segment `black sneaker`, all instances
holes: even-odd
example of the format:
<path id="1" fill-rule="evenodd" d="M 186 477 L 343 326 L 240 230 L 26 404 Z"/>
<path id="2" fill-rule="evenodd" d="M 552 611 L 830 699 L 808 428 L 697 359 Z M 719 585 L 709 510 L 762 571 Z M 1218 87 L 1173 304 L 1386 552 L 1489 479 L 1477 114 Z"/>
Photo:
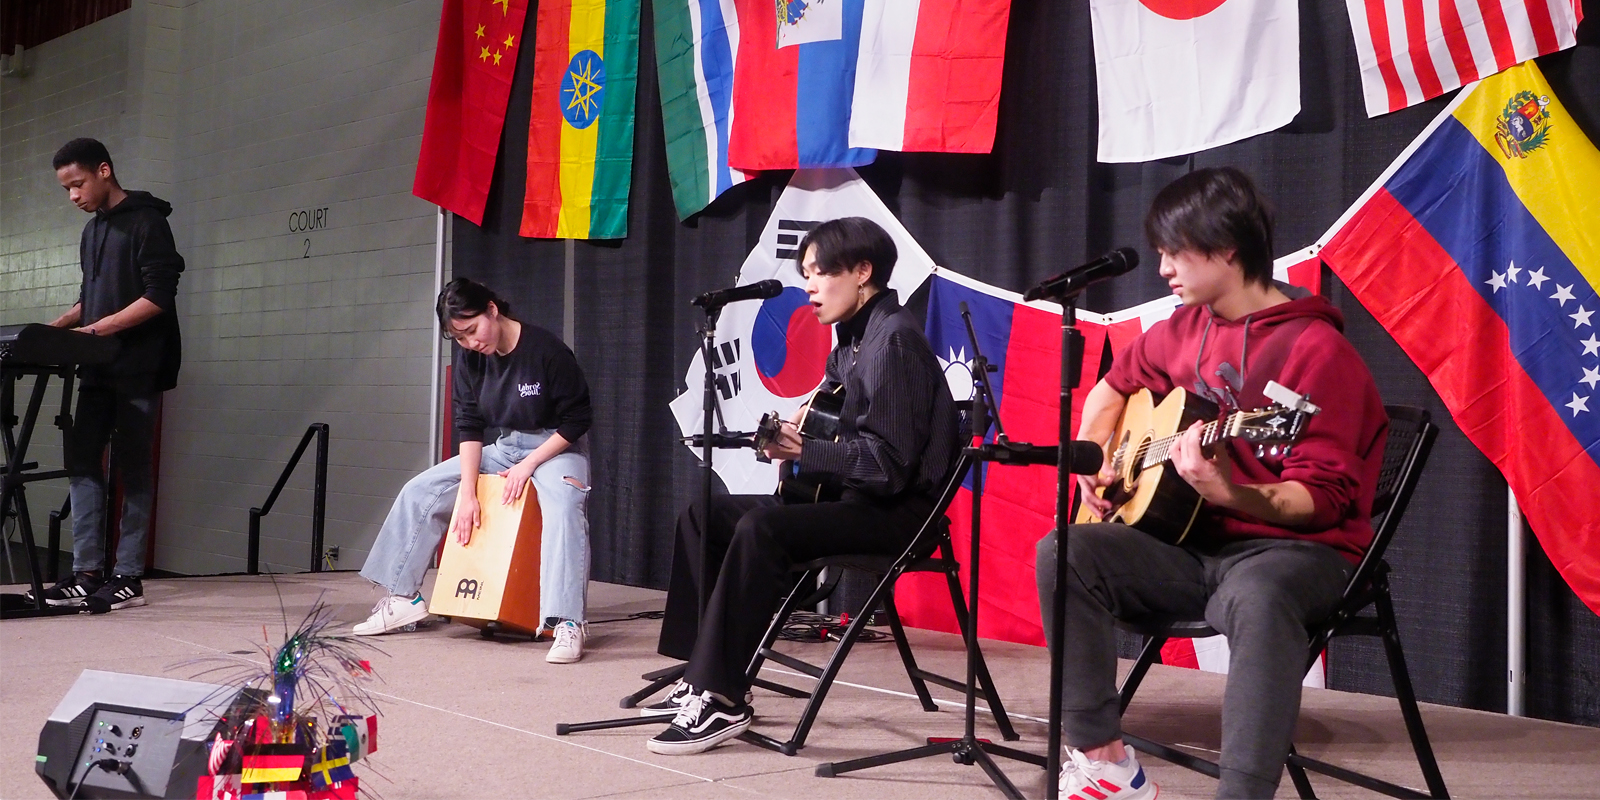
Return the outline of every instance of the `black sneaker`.
<path id="1" fill-rule="evenodd" d="M 66 606 L 83 605 L 88 597 L 101 588 L 103 582 L 97 574 L 74 572 L 51 587 L 44 589 L 42 595 L 49 606 Z M 30 604 L 34 602 L 32 591 L 24 592 L 24 600 Z"/>
<path id="2" fill-rule="evenodd" d="M 647 742 L 647 748 L 652 752 L 665 755 L 683 755 L 703 752 L 728 739 L 738 736 L 748 728 L 753 718 L 752 708 L 749 704 L 727 705 L 714 698 L 710 692 L 688 695 L 681 709 L 667 729 Z"/>
<path id="3" fill-rule="evenodd" d="M 138 577 L 114 576 L 111 580 L 105 583 L 85 601 L 91 613 L 100 614 L 115 610 L 146 605 L 141 581 Z"/>
<path id="4" fill-rule="evenodd" d="M 675 717 L 689 697 L 694 694 L 693 688 L 681 680 L 676 683 L 663 700 L 647 705 L 638 707 L 641 717 Z M 753 701 L 753 691 L 747 690 L 744 696 L 745 705 L 750 705 Z"/>
<path id="5" fill-rule="evenodd" d="M 676 683 L 663 700 L 651 704 L 638 707 L 640 717 L 675 717 L 681 710 L 685 702 L 693 693 L 692 686 L 681 680 Z"/>

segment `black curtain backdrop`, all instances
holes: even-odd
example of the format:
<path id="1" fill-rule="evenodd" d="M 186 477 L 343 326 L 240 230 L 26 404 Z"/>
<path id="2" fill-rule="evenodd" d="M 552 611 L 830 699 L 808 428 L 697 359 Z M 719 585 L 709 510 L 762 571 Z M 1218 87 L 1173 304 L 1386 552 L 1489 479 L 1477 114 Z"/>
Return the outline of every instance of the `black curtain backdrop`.
<path id="1" fill-rule="evenodd" d="M 1318 238 L 1444 106 L 1449 96 L 1371 120 L 1365 116 L 1350 24 L 1343 0 L 1301 0 L 1302 111 L 1289 127 L 1189 157 L 1138 164 L 1096 164 L 1097 113 L 1088 3 L 1013 2 L 996 147 L 990 156 L 885 153 L 860 173 L 938 263 L 994 285 L 1020 291 L 1043 278 L 1119 246 L 1137 246 L 1147 266 L 1157 262 L 1142 234 L 1142 218 L 1156 190 L 1196 166 L 1236 165 L 1252 174 L 1277 208 L 1276 252 L 1291 252 Z M 731 284 L 790 175 L 776 172 L 734 188 L 693 219 L 679 223 L 671 199 L 654 65 L 652 7 L 645 1 L 642 24 L 636 141 L 628 238 L 576 244 L 576 351 L 590 381 L 596 413 L 590 441 L 595 489 L 590 501 L 595 580 L 664 588 L 670 564 L 674 518 L 698 490 L 697 459 L 679 443 L 668 402 L 684 390 L 683 377 L 695 350 L 699 312 L 688 304 L 696 293 Z M 1325 270 L 1325 291 L 1347 316 L 1347 334 L 1365 357 L 1386 402 L 1426 406 L 1444 429 L 1390 555 L 1398 613 L 1413 679 L 1424 701 L 1502 712 L 1506 695 L 1506 486 L 1496 469 L 1462 436 L 1426 379 L 1360 304 Z M 518 238 L 534 48 L 522 49 L 497 172 L 483 228 L 455 219 L 454 273 L 484 281 L 507 297 L 522 319 L 561 330 L 564 242 Z M 1600 726 L 1600 619 L 1576 598 L 1534 542 L 1529 551 L 1527 712 L 1536 717 Z M 1600 0 L 1588 0 L 1578 48 L 1539 59 L 1539 65 L 1592 141 L 1600 141 Z M 1385 695 L 1392 691 L 1379 647 L 1339 642 L 1331 652 L 1330 686 Z M 1083 308 L 1108 313 L 1167 293 L 1155 269 L 1148 267 L 1089 291 Z"/>

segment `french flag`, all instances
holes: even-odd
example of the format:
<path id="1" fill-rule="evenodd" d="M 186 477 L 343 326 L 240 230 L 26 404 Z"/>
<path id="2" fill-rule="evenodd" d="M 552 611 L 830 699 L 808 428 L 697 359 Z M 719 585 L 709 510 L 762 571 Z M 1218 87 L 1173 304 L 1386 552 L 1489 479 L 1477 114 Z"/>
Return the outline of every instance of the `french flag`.
<path id="1" fill-rule="evenodd" d="M 902 151 L 988 153 L 994 145 L 1010 0 L 880 0 L 867 6 L 862 21 L 849 130 L 850 146 Z"/>
<path id="2" fill-rule="evenodd" d="M 875 160 L 876 150 L 850 147 L 849 136 L 858 53 L 865 0 L 788 0 L 774 4 L 774 0 L 735 0 L 740 31 L 733 89 L 733 121 L 728 143 L 728 164 L 744 172 L 778 169 L 862 166 Z"/>

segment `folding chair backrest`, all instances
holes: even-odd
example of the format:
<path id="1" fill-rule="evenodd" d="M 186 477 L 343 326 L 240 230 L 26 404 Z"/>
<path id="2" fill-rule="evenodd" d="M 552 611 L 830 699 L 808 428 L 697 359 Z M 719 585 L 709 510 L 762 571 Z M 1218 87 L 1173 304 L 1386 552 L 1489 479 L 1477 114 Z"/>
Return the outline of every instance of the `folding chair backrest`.
<path id="1" fill-rule="evenodd" d="M 1373 503 L 1372 515 L 1374 538 L 1352 578 L 1346 593 L 1347 598 L 1363 588 L 1381 563 L 1386 550 L 1398 528 L 1439 430 L 1431 421 L 1428 410 L 1411 406 L 1389 405 L 1384 407 L 1390 419 L 1380 475 Z"/>

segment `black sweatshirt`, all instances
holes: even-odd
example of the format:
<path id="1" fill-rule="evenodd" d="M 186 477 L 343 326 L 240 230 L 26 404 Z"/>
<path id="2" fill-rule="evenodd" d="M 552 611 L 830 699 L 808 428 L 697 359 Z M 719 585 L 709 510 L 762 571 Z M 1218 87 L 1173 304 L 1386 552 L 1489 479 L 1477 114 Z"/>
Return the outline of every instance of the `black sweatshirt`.
<path id="1" fill-rule="evenodd" d="M 457 347 L 453 372 L 452 405 L 454 425 L 460 441 L 483 441 L 486 428 L 494 427 L 525 432 L 551 428 L 573 444 L 591 427 L 592 414 L 587 383 L 572 351 L 550 331 L 522 322 L 518 343 L 506 356 L 486 355 Z"/>
<path id="2" fill-rule="evenodd" d="M 838 343 L 829 356 L 823 388 L 846 387 L 838 442 L 804 439 L 799 466 L 802 475 L 828 474 L 842 488 L 881 499 L 908 494 L 932 498 L 958 457 L 960 446 L 959 420 L 948 385 L 916 319 L 899 305 L 894 291 L 883 291 L 850 319 L 835 326 Z"/>
<path id="3" fill-rule="evenodd" d="M 85 386 L 111 386 L 123 391 L 141 393 L 165 391 L 175 386 L 181 359 L 181 343 L 175 296 L 184 261 L 175 248 L 173 236 L 166 218 L 172 212 L 172 205 L 144 191 L 130 191 L 118 205 L 97 211 L 85 227 L 80 241 L 80 262 L 83 275 L 78 303 L 82 304 L 80 326 L 90 326 L 144 297 L 164 312 L 136 326 L 114 334 L 122 343 L 117 359 L 108 365 L 82 367 L 79 372 Z"/>

